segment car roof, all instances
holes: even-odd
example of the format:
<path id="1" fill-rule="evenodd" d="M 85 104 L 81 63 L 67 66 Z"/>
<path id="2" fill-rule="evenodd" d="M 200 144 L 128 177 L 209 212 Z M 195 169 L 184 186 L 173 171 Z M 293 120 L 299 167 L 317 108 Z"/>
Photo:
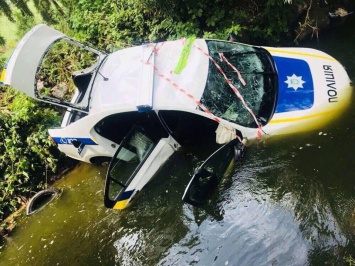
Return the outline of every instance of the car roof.
<path id="1" fill-rule="evenodd" d="M 135 110 L 154 109 L 152 110 L 171 109 L 188 109 L 195 110 L 197 105 L 196 101 L 199 101 L 203 93 L 206 83 L 208 73 L 209 59 L 202 51 L 207 51 L 207 47 L 206 42 L 202 39 L 197 39 L 193 41 L 193 46 L 186 52 L 187 40 L 170 41 L 153 44 L 147 44 L 120 50 L 109 55 L 99 68 L 92 86 L 92 92 L 90 106 L 90 113 L 98 112 L 110 109 Z M 185 61 L 185 67 L 177 66 L 177 62 Z"/>

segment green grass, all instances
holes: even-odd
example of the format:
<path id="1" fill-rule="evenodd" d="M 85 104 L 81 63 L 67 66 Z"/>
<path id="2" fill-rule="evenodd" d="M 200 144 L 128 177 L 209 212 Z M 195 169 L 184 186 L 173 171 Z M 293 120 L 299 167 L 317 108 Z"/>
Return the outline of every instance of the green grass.
<path id="1" fill-rule="evenodd" d="M 9 42 L 15 42 L 17 38 L 16 35 L 16 31 L 17 29 L 16 24 L 8 20 L 8 18 L 3 15 L 0 15 L 0 25 L 2 25 L 0 28 L 0 35 L 4 37 L 5 37 L 6 41 Z"/>
<path id="2" fill-rule="evenodd" d="M 0 29 L 0 36 L 2 36 L 5 38 L 6 42 L 5 46 L 1 47 L 0 48 L 0 56 L 7 58 L 11 55 L 12 51 L 15 46 L 17 42 L 18 38 L 15 33 L 17 29 L 16 24 L 8 20 L 5 16 L 1 15 L 0 18 L 0 25 L 3 25 Z"/>
<path id="3" fill-rule="evenodd" d="M 6 41 L 6 42 L 5 46 L 0 46 L 0 56 L 3 57 L 8 58 L 11 54 L 17 43 L 21 38 L 23 36 L 18 36 L 17 30 L 17 26 L 15 22 L 11 22 L 5 15 L 1 14 L 0 15 L 0 36 L 4 37 Z M 28 5 L 34 16 L 35 21 L 37 24 L 42 22 L 43 21 L 41 17 L 35 9 L 33 4 L 31 0 Z M 18 12 L 18 10 L 14 8 L 13 9 L 13 13 Z"/>

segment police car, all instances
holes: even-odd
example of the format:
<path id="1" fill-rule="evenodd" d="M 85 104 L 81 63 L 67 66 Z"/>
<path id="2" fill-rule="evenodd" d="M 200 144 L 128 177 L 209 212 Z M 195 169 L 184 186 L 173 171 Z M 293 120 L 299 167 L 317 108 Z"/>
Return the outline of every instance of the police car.
<path id="1" fill-rule="evenodd" d="M 109 54 L 83 44 L 46 25 L 41 24 L 34 27 L 20 41 L 2 71 L 0 82 L 15 87 L 33 98 L 67 108 L 60 127 L 49 129 L 49 134 L 67 156 L 89 163 L 100 163 L 111 160 L 108 170 L 105 189 L 105 205 L 110 208 L 122 209 L 129 205 L 133 198 L 147 183 L 170 156 L 181 147 L 192 145 L 212 145 L 218 143 L 223 146 L 217 150 L 195 174 L 184 194 L 184 201 L 198 204 L 203 197 L 198 183 L 204 181 L 209 186 L 222 177 L 232 161 L 238 158 L 246 142 L 282 134 L 293 133 L 317 128 L 332 120 L 349 104 L 351 89 L 349 78 L 344 68 L 336 59 L 321 51 L 305 48 L 283 48 L 259 47 L 233 42 L 192 38 L 147 44 L 119 50 Z M 46 56 L 58 42 L 64 42 L 92 54 L 92 65 L 70 72 L 76 91 L 69 97 L 63 97 L 58 91 L 46 92 L 43 88 L 43 66 L 46 62 Z"/>

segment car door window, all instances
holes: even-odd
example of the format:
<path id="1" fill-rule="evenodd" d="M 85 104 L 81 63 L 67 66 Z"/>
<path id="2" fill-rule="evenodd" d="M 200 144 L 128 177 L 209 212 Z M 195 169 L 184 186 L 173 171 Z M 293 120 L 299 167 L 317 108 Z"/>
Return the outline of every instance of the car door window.
<path id="1" fill-rule="evenodd" d="M 123 141 L 112 159 L 107 173 L 105 189 L 105 206 L 111 208 L 118 201 L 133 178 L 144 162 L 156 145 L 145 133 L 143 128 L 134 126 Z"/>
<path id="2" fill-rule="evenodd" d="M 234 163 L 241 157 L 242 153 L 242 147 L 240 142 L 238 139 L 234 139 L 220 148 L 216 151 L 196 170 L 194 175 L 187 186 L 182 200 L 195 206 L 199 206 L 205 204 L 211 195 L 218 185 L 221 179 L 228 175 L 234 167 Z"/>

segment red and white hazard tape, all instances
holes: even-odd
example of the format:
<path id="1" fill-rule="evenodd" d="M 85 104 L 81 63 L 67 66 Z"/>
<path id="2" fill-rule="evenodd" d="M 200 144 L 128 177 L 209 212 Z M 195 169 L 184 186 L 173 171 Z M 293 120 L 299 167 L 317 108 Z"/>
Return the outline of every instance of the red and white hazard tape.
<path id="1" fill-rule="evenodd" d="M 261 138 L 262 132 L 262 127 L 252 110 L 249 108 L 241 94 L 240 94 L 238 90 L 227 77 L 223 70 L 222 69 L 216 61 L 206 52 L 201 49 L 201 48 L 194 45 L 192 46 L 201 52 L 211 60 L 223 76 L 228 85 L 229 85 L 238 98 L 242 103 L 243 105 L 248 111 L 252 116 L 255 122 L 258 127 L 257 136 L 257 138 Z M 221 58 L 225 58 L 223 54 L 224 53 L 220 53 L 220 57 L 222 55 L 223 57 Z M 232 68 L 236 70 L 237 69 L 233 66 Z M 228 65 L 230 65 L 231 67 L 231 65 L 228 61 Z"/>
<path id="2" fill-rule="evenodd" d="M 238 78 L 241 82 L 243 86 L 246 86 L 246 83 L 242 76 L 235 66 L 229 62 L 226 58 L 223 53 L 219 53 L 220 58 L 228 64 L 237 74 Z"/>
<path id="3" fill-rule="evenodd" d="M 220 119 L 220 118 L 216 116 L 198 100 L 191 94 L 187 92 L 184 88 L 182 88 L 168 77 L 161 73 L 160 72 L 159 70 L 155 65 L 148 61 L 144 62 L 143 59 L 141 62 L 152 67 L 158 76 L 167 82 L 171 84 L 173 88 L 184 94 L 189 98 L 206 113 L 215 121 L 218 123 L 223 125 L 225 129 L 230 130 Z M 240 142 L 242 142 L 240 136 L 236 134 L 235 137 L 239 139 Z"/>
<path id="4" fill-rule="evenodd" d="M 173 82 L 170 78 L 159 72 L 158 68 L 154 64 L 150 63 L 148 58 L 148 61 L 144 62 L 142 59 L 142 63 L 152 66 L 157 75 L 161 78 L 170 83 L 173 87 L 179 91 L 184 94 L 193 101 L 206 113 L 215 121 L 223 125 L 225 129 L 231 130 L 227 126 L 223 124 L 219 117 L 216 116 L 198 100 L 184 89 L 180 87 L 177 83 Z M 217 62 L 206 52 L 199 47 L 194 45 L 192 46 L 201 52 L 211 60 L 223 76 L 227 83 L 231 88 L 246 109 L 252 116 L 258 128 L 257 134 L 257 138 L 261 138 L 262 132 L 262 127 L 256 117 L 252 110 L 249 108 L 244 99 L 236 87 L 233 85 Z M 243 86 L 247 86 L 245 81 L 236 67 L 227 60 L 223 54 L 224 53 L 219 53 L 220 58 L 228 64 L 236 73 Z M 159 49 L 164 45 L 164 41 L 159 48 L 152 46 L 152 52 L 158 55 Z M 235 136 L 241 141 L 242 141 L 238 135 Z M 182 39 L 183 45 L 186 39 Z"/>

